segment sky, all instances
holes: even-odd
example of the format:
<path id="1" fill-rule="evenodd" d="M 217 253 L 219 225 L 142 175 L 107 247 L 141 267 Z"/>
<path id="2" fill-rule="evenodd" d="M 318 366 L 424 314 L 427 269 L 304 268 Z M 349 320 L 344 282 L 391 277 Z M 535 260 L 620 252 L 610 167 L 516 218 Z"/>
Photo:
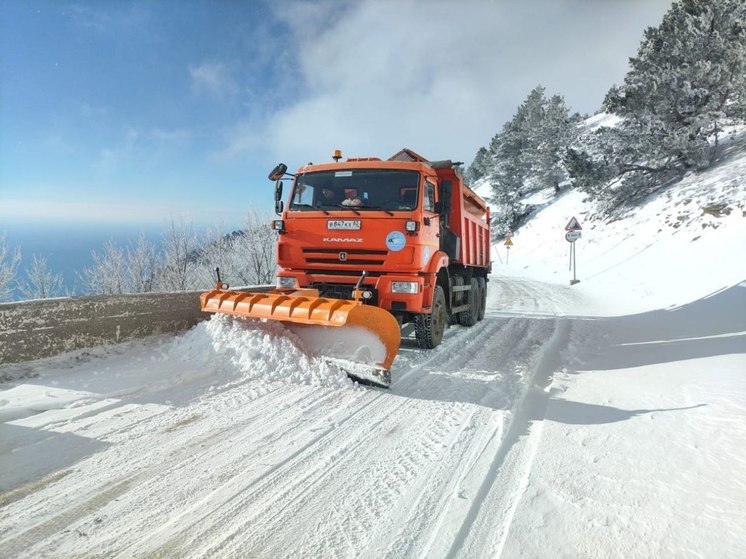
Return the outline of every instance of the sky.
<path id="1" fill-rule="evenodd" d="M 292 170 L 305 163 L 330 161 L 334 148 L 346 155 L 387 157 L 406 146 L 430 158 L 472 162 L 477 149 L 486 144 L 538 83 L 550 94 L 561 94 L 574 111 L 591 114 L 598 110 L 609 87 L 622 81 L 647 26 L 657 26 L 671 0 L 470 0 L 268 1 L 121 1 L 5 0 L 0 7 L 0 224 L 14 222 L 161 223 L 172 218 L 239 226 L 248 209 L 271 211 L 273 190 L 266 174 L 281 160 Z"/>

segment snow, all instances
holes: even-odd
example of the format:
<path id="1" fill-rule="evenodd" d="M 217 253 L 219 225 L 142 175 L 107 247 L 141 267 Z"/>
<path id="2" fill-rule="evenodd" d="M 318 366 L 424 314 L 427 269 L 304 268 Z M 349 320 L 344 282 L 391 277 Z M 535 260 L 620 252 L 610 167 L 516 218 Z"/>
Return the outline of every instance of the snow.
<path id="1" fill-rule="evenodd" d="M 515 234 L 508 264 L 505 246 L 497 244 L 485 320 L 470 328 L 450 327 L 440 347 L 426 352 L 407 339 L 393 366 L 391 390 L 359 387 L 333 365 L 308 351 L 308 343 L 282 326 L 216 317 L 185 333 L 78 352 L 0 369 L 0 557 L 131 556 L 208 557 L 746 557 L 746 360 L 746 151 L 734 151 L 721 167 L 685 179 L 677 188 L 660 192 L 644 206 L 610 224 L 598 218 L 593 206 L 572 190 L 544 207 Z M 577 244 L 578 284 L 571 286 L 564 226 L 575 215 L 584 232 Z"/>
<path id="2" fill-rule="evenodd" d="M 501 274 L 567 285 L 571 278 L 569 244 L 564 237 L 565 227 L 574 216 L 582 225 L 582 238 L 576 242 L 576 271 L 581 283 L 572 288 L 586 297 L 573 308 L 577 314 L 599 316 L 620 315 L 678 306 L 736 284 L 746 278 L 746 191 L 746 136 L 737 143 L 742 149 L 729 157 L 727 164 L 704 173 L 689 175 L 673 189 L 659 193 L 641 207 L 633 208 L 625 218 L 608 223 L 599 218 L 593 204 L 586 201 L 581 191 L 566 191 L 557 201 L 538 212 L 534 219 L 515 233 L 509 257 L 504 246 L 497 244 L 493 253 Z"/>

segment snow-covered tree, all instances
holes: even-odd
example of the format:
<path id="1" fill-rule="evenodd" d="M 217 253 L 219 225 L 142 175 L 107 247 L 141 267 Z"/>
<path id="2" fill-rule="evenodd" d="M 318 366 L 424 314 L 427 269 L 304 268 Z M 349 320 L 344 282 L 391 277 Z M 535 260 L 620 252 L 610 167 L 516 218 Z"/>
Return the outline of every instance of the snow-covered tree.
<path id="1" fill-rule="evenodd" d="M 560 183 L 569 177 L 564 159 L 567 149 L 577 137 L 577 126 L 580 121 L 578 113 L 571 115 L 562 96 L 554 95 L 545 103 L 542 117 L 538 126 L 537 144 L 535 148 L 535 159 L 532 171 L 538 184 L 544 187 L 551 186 L 557 193 L 560 189 Z"/>
<path id="2" fill-rule="evenodd" d="M 481 147 L 477 152 L 474 160 L 465 173 L 465 178 L 468 182 L 472 183 L 488 175 L 492 168 L 492 161 L 490 153 L 485 147 Z"/>
<path id="3" fill-rule="evenodd" d="M 221 278 L 232 285 L 248 285 L 267 284 L 273 282 L 276 270 L 275 255 L 277 235 L 269 226 L 270 217 L 255 211 L 248 212 L 244 228 L 227 235 L 222 233 L 222 229 L 211 229 L 200 253 L 200 284 L 212 285 L 215 281 L 214 270 L 218 266 L 221 271 Z"/>
<path id="4" fill-rule="evenodd" d="M 157 284 L 159 290 L 168 291 L 185 291 L 197 288 L 198 284 L 197 272 L 198 268 L 199 246 L 198 239 L 192 224 L 181 220 L 177 222 L 172 219 L 168 228 L 163 235 L 163 254 L 162 263 L 158 273 Z"/>
<path id="5" fill-rule="evenodd" d="M 157 271 L 160 263 L 154 244 L 147 239 L 142 232 L 136 244 L 127 246 L 125 257 L 126 265 L 126 292 L 131 293 L 145 293 L 154 291 Z"/>
<path id="6" fill-rule="evenodd" d="M 62 274 L 51 271 L 45 258 L 34 254 L 31 266 L 26 271 L 26 275 L 25 279 L 19 282 L 19 289 L 24 298 L 29 299 L 41 299 L 60 296 L 63 294 L 63 279 Z"/>
<path id="7" fill-rule="evenodd" d="M 688 170 L 707 168 L 718 156 L 718 139 L 725 125 L 746 122 L 746 3 L 741 0 L 683 0 L 673 4 L 658 27 L 646 29 L 636 57 L 630 60 L 630 69 L 622 85 L 613 87 L 606 96 L 603 109 L 622 117 L 621 121 L 615 128 L 602 128 L 586 137 L 584 142 L 569 155 L 568 162 L 578 186 L 587 190 L 612 207 L 634 200 L 679 177 Z M 610 181 L 607 187 L 597 181 Z"/>
<path id="8" fill-rule="evenodd" d="M 198 265 L 195 271 L 199 288 L 213 287 L 216 281 L 215 269 L 219 267 L 222 280 L 235 283 L 234 279 L 237 275 L 236 267 L 240 267 L 240 263 L 233 253 L 236 237 L 240 236 L 241 232 L 226 234 L 224 226 L 214 226 L 207 229 L 200 242 Z"/>
<path id="9" fill-rule="evenodd" d="M 571 115 L 562 97 L 556 95 L 547 100 L 543 86 L 537 86 L 529 94 L 510 121 L 505 124 L 499 133 L 494 136 L 489 147 L 489 157 L 492 167 L 486 174 L 490 177 L 495 205 L 493 216 L 494 230 L 497 235 L 503 235 L 515 228 L 533 209 L 523 201 L 527 194 L 549 187 L 558 192 L 560 182 L 567 177 L 564 159 L 565 151 L 577 134 L 576 125 L 579 120 L 579 115 Z"/>
<path id="10" fill-rule="evenodd" d="M 102 252 L 92 251 L 93 265 L 85 268 L 79 276 L 85 292 L 94 295 L 113 295 L 127 292 L 127 276 L 128 272 L 126 262 L 125 251 L 112 240 L 105 242 Z"/>
<path id="11" fill-rule="evenodd" d="M 78 275 L 86 293 L 97 295 L 109 295 L 127 293 L 141 293 L 154 291 L 156 273 L 160 266 L 160 262 L 154 246 L 142 233 L 135 245 L 129 244 L 125 247 L 121 247 L 112 240 L 106 242 L 101 252 L 92 251 L 93 265 L 86 268 Z"/>
<path id="12" fill-rule="evenodd" d="M 0 235 L 0 301 L 4 301 L 10 298 L 12 291 L 11 287 L 14 281 L 21 258 L 20 248 L 16 248 L 12 253 L 7 245 L 4 237 Z"/>
<path id="13" fill-rule="evenodd" d="M 248 269 L 242 279 L 244 284 L 268 284 L 274 282 L 276 271 L 276 253 L 277 233 L 269 227 L 269 216 L 254 211 L 248 213 L 245 224 L 245 234 L 239 245 L 237 252 L 248 264 Z"/>

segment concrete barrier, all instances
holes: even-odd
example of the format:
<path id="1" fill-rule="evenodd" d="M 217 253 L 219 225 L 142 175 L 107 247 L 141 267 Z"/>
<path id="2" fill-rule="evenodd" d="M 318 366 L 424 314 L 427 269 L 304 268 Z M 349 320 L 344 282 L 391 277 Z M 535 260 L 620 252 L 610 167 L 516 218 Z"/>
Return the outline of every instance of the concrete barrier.
<path id="1" fill-rule="evenodd" d="M 200 311 L 199 298 L 200 291 L 175 293 L 159 293 L 50 299 L 0 304 L 0 365 L 22 362 L 50 356 L 77 349 L 121 342 L 157 334 L 182 331 L 211 316 Z M 268 291 L 272 286 L 251 287 L 251 291 Z"/>

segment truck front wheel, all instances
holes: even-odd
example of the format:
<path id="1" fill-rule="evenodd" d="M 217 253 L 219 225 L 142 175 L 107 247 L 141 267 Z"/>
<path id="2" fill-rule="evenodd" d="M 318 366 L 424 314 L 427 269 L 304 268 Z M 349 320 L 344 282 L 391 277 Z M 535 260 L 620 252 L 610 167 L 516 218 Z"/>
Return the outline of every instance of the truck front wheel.
<path id="1" fill-rule="evenodd" d="M 432 312 L 429 314 L 420 314 L 416 315 L 414 320 L 416 337 L 419 347 L 426 349 L 431 349 L 437 346 L 441 343 L 447 320 L 447 313 L 445 297 L 442 287 L 438 285 L 435 290 L 432 306 Z"/>

